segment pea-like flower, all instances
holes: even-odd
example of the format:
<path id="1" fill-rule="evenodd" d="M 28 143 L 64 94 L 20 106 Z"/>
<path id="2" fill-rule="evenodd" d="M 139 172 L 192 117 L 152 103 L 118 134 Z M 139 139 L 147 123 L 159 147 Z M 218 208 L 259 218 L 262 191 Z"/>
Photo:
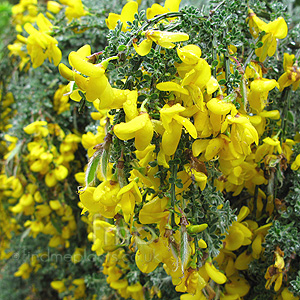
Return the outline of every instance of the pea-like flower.
<path id="1" fill-rule="evenodd" d="M 270 91 L 276 87 L 279 88 L 279 84 L 273 79 L 270 80 L 265 78 L 257 78 L 251 82 L 250 88 L 250 92 L 248 96 L 248 99 L 250 106 L 259 112 L 263 111 L 263 110 L 267 104 L 269 91 Z"/>
<path id="2" fill-rule="evenodd" d="M 115 29 L 119 20 L 122 24 L 122 31 L 126 32 L 127 30 L 128 32 L 127 26 L 127 22 L 132 22 L 134 19 L 134 15 L 139 12 L 138 11 L 138 3 L 134 1 L 131 1 L 124 5 L 124 6 L 121 12 L 121 14 L 109 13 L 108 17 L 105 21 L 108 28 L 111 29 Z"/>
<path id="3" fill-rule="evenodd" d="M 262 37 L 262 41 L 263 45 L 255 50 L 256 55 L 259 57 L 259 62 L 263 62 L 268 55 L 269 57 L 273 56 L 276 50 L 277 44 L 277 39 L 283 39 L 287 36 L 288 30 L 287 24 L 284 19 L 280 17 L 270 23 L 266 23 L 258 18 L 251 9 L 249 19 L 250 33 L 256 38 L 260 32 L 264 31 L 266 34 Z"/>
<path id="4" fill-rule="evenodd" d="M 166 0 L 164 6 L 164 7 L 156 3 L 155 3 L 150 7 L 152 8 L 147 8 L 146 14 L 147 18 L 147 19 L 151 19 L 155 17 L 157 15 L 159 15 L 170 12 L 177 12 L 179 9 L 179 7 L 181 0 Z"/>
<path id="5" fill-rule="evenodd" d="M 26 23 L 24 26 L 25 31 L 29 34 L 29 37 L 27 38 L 20 36 L 20 40 L 26 43 L 28 52 L 31 58 L 33 68 L 36 68 L 42 65 L 47 57 L 51 63 L 53 61 L 53 65 L 57 66 L 61 60 L 62 56 L 61 50 L 57 46 L 58 42 L 55 38 L 51 37 L 48 33 L 50 32 L 53 27 L 51 23 L 43 14 L 39 14 L 37 18 L 37 23 L 39 30 L 35 29 L 30 23 Z"/>
<path id="6" fill-rule="evenodd" d="M 180 116 L 181 112 L 185 111 L 185 108 L 178 103 L 176 105 L 170 106 L 167 104 L 161 109 L 160 114 L 162 123 L 165 130 L 162 137 L 162 146 L 163 152 L 167 155 L 173 155 L 176 151 L 181 135 L 182 131 L 182 127 L 185 127 L 189 134 L 195 139 L 197 138 L 197 131 L 195 127 L 190 120 L 184 117 Z"/>
<path id="7" fill-rule="evenodd" d="M 287 53 L 284 53 L 284 60 L 283 65 L 285 73 L 281 75 L 281 76 L 278 80 L 279 85 L 280 87 L 280 91 L 289 86 L 292 85 L 294 91 L 299 88 L 300 80 L 300 69 L 297 64 L 294 64 L 295 56 L 296 55 L 291 55 Z"/>
<path id="8" fill-rule="evenodd" d="M 59 71 L 62 76 L 67 79 L 75 82 L 79 89 L 77 90 L 71 91 L 71 99 L 76 101 L 80 101 L 81 97 L 78 92 L 81 91 L 86 93 L 86 99 L 91 102 L 92 102 L 98 99 L 100 100 L 99 109 L 109 108 L 112 104 L 115 98 L 113 89 L 109 83 L 107 78 L 105 75 L 105 70 L 104 63 L 100 64 L 94 64 L 89 61 L 89 57 L 91 56 L 91 49 L 90 45 L 85 45 L 76 51 L 72 51 L 69 55 L 69 64 L 77 71 L 71 71 L 68 67 L 61 63 L 59 66 Z"/>
<path id="9" fill-rule="evenodd" d="M 146 113 L 143 113 L 126 123 L 123 122 L 114 126 L 114 132 L 117 137 L 122 140 L 129 140 L 133 138 L 135 139 L 135 146 L 137 150 L 142 151 L 149 145 L 152 139 L 153 133 L 153 127 L 149 115 Z"/>
<path id="10" fill-rule="evenodd" d="M 138 46 L 136 43 L 133 43 L 134 47 L 136 51 L 140 56 L 144 56 L 148 54 L 151 49 L 153 41 L 154 42 L 162 47 L 169 49 L 174 48 L 175 46 L 174 42 L 186 41 L 189 39 L 189 35 L 185 33 L 179 32 L 171 32 L 155 30 L 149 30 L 143 33 L 147 39 L 143 40 Z"/>

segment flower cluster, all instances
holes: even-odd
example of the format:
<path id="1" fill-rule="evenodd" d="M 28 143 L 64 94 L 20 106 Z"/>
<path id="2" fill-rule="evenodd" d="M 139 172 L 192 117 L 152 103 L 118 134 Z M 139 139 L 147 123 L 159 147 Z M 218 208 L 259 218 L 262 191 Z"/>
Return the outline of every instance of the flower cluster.
<path id="1" fill-rule="evenodd" d="M 158 21 L 153 26 L 141 24 L 142 31 L 132 38 L 134 49 L 129 56 L 142 57 L 172 54 L 174 58 L 175 76 L 164 79 L 153 77 L 150 86 L 116 89 L 108 79 L 107 68 L 109 64 L 118 65 L 116 56 L 105 57 L 100 51 L 92 55 L 89 45 L 69 54 L 69 63 L 73 69 L 60 64 L 60 74 L 71 82 L 72 90 L 71 98 L 77 101 L 84 99 L 92 103 L 102 117 L 102 137 L 94 144 L 96 152 L 89 152 L 90 161 L 86 171 L 84 187 L 79 193 L 83 212 L 89 212 L 89 218 L 94 224 L 93 249 L 99 255 L 108 252 L 112 256 L 118 252 L 120 226 L 128 228 L 131 238 L 130 250 L 134 252 L 136 265 L 142 273 L 152 273 L 161 263 L 178 291 L 200 297 L 211 293 L 209 286 L 210 281 L 226 285 L 221 299 L 238 299 L 249 293 L 250 283 L 239 272 L 247 269 L 251 261 L 260 259 L 263 254 L 263 241 L 272 223 L 259 223 L 253 220 L 242 221 L 253 211 L 258 219 L 262 216 L 263 202 L 267 201 L 266 212 L 271 216 L 274 211 L 274 194 L 269 193 L 270 179 L 265 173 L 276 166 L 283 173 L 290 162 L 296 140 L 279 138 L 280 132 L 275 130 L 266 136 L 267 124 L 280 120 L 280 111 L 268 109 L 270 91 L 282 90 L 293 83 L 294 89 L 298 86 L 297 69 L 289 62 L 293 60 L 285 53 L 284 73 L 279 80 L 267 78 L 261 64 L 267 57 L 275 55 L 276 41 L 287 36 L 287 25 L 282 17 L 268 24 L 260 19 L 250 9 L 248 20 L 251 34 L 256 38 L 265 32 L 261 40 L 262 46 L 255 51 L 258 59 L 243 66 L 234 46 L 228 46 L 229 59 L 218 55 L 214 71 L 198 44 L 191 44 L 189 35 L 184 32 L 170 32 L 157 29 L 173 23 L 175 19 L 155 17 L 163 7 L 153 7 L 147 13 L 147 17 Z M 236 197 L 246 192 L 250 195 L 249 207 L 244 206 L 223 239 L 223 248 L 215 258 L 210 255 L 211 241 L 203 238 L 213 225 L 208 222 L 199 224 L 194 214 L 189 213 L 190 207 L 197 206 L 198 199 L 184 197 L 196 189 L 199 193 L 213 184 L 219 191 Z M 134 23 L 133 16 L 137 11 L 137 3 L 129 2 L 123 9 L 121 15 L 110 14 L 107 20 L 107 26 L 113 30 L 121 20 L 123 33 L 133 32 L 126 24 Z M 231 86 L 227 83 L 229 73 L 237 73 L 239 85 Z M 122 275 L 117 287 L 122 297 L 127 284 Z M 152 76 L 145 63 L 140 69 L 142 76 Z M 278 281 L 275 287 L 276 292 L 280 290 L 282 281 Z M 212 264 L 212 258 L 216 261 L 223 273 Z M 103 109 L 111 109 L 107 115 L 103 114 Z M 217 168 L 218 176 L 214 175 L 212 168 Z M 151 94 L 156 92 L 157 98 L 152 98 Z M 270 288 L 271 283 L 267 283 L 265 288 Z M 190 299 L 188 294 L 181 299 Z M 174 49 L 170 53 L 165 49 Z M 126 147 L 131 149 L 128 154 Z"/>
<path id="2" fill-rule="evenodd" d="M 0 152 L 4 162 L 0 170 L 0 228 L 4 229 L 0 239 L 0 263 L 12 257 L 14 238 L 42 243 L 36 253 L 18 263 L 14 276 L 28 282 L 35 276 L 45 276 L 48 293 L 62 299 L 95 299 L 109 292 L 113 299 L 219 299 L 223 300 L 254 299 L 259 295 L 279 300 L 300 299 L 298 239 L 299 193 L 300 141 L 292 95 L 298 97 L 300 79 L 299 54 L 291 54 L 286 42 L 289 27 L 283 17 L 274 18 L 275 14 L 261 19 L 263 4 L 255 4 L 251 10 L 242 0 L 230 4 L 223 0 L 207 16 L 192 6 L 179 9 L 181 0 L 166 0 L 163 6 L 156 3 L 147 9 L 142 1 L 128 1 L 118 13 L 106 11 L 101 24 L 91 23 L 85 28 L 77 19 L 87 15 L 92 19 L 100 13 L 90 14 L 80 1 L 47 1 L 47 14 L 41 13 L 37 1 L 22 1 L 13 8 L 16 29 L 22 33 L 22 25 L 28 35 L 18 35 L 16 42 L 8 46 L 13 62 L 17 62 L 15 70 L 38 72 L 42 64 L 48 69 L 46 58 L 57 67 L 56 79 L 47 73 L 40 83 L 46 85 L 43 101 L 47 103 L 38 110 L 30 109 L 21 133 L 14 129 L 14 107 L 21 108 L 10 91 L 0 98 L 1 128 L 4 132 Z M 61 64 L 62 53 L 58 46 L 68 44 L 58 35 L 65 32 L 58 22 L 60 16 L 74 35 L 106 25 L 110 30 L 103 46 L 80 38 L 80 45 L 70 40 L 71 51 Z M 69 263 L 44 263 L 52 258 L 42 245 L 59 255 L 69 256 Z M 34 287 L 31 294 L 38 295 L 38 288 Z M 92 254 L 93 262 L 83 256 Z"/>

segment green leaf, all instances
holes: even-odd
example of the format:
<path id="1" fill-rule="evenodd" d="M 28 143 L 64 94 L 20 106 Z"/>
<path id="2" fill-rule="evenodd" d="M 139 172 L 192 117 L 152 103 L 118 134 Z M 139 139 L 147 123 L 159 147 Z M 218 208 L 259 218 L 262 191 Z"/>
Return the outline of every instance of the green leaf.
<path id="1" fill-rule="evenodd" d="M 180 232 L 181 230 L 181 234 L 180 251 L 180 255 L 183 271 L 189 260 L 190 255 L 189 251 L 188 236 L 187 230 L 185 225 L 181 225 Z"/>
<path id="2" fill-rule="evenodd" d="M 218 85 L 222 85 L 226 84 L 226 80 L 225 79 L 221 79 L 218 83 L 220 84 Z"/>
<path id="3" fill-rule="evenodd" d="M 256 44 L 256 48 L 259 48 L 263 46 L 263 42 L 261 41 L 260 41 Z"/>
<path id="4" fill-rule="evenodd" d="M 101 172 L 102 176 L 106 179 L 107 178 L 107 174 L 109 158 L 109 146 L 108 149 L 103 149 L 103 152 L 101 156 Z"/>
<path id="5" fill-rule="evenodd" d="M 295 121 L 294 114 L 290 111 L 288 111 L 287 114 L 287 120 L 292 123 L 296 122 Z"/>
<path id="6" fill-rule="evenodd" d="M 218 64 L 218 60 L 214 60 L 212 63 L 212 68 L 216 67 Z"/>
<path id="7" fill-rule="evenodd" d="M 126 50 L 127 46 L 125 45 L 121 45 L 118 47 L 118 51 L 121 51 L 119 52 Z"/>
<path id="8" fill-rule="evenodd" d="M 6 161 L 7 164 L 19 153 L 23 144 L 23 142 L 19 142 L 11 152 Z"/>
<path id="9" fill-rule="evenodd" d="M 85 173 L 85 189 L 91 184 L 93 183 L 97 175 L 98 168 L 101 156 L 102 156 L 103 151 L 102 147 L 101 149 L 97 150 L 90 159 Z"/>

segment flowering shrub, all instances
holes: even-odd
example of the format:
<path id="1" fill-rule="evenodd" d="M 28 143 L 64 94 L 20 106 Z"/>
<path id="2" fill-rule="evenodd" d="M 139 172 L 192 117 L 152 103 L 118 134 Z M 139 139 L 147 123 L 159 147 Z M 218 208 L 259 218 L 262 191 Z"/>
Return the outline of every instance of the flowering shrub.
<path id="1" fill-rule="evenodd" d="M 13 21 L 19 34 L 8 46 L 10 57 L 7 64 L 14 67 L 13 75 L 2 80 L 1 116 L 3 165 L 0 175 L 0 225 L 4 233 L 1 237 L 0 257 L 6 278 L 9 266 L 15 268 L 14 277 L 23 279 L 29 289 L 21 295 L 65 299 L 189 299 L 300 299 L 299 224 L 299 196 L 300 138 L 298 113 L 300 72 L 298 65 L 299 53 L 299 27 L 293 23 L 294 17 L 285 13 L 286 7 L 278 2 L 212 1 L 209 12 L 190 5 L 180 6 L 180 1 L 167 1 L 162 5 L 155 3 L 149 8 L 144 2 L 129 1 L 117 10 L 104 1 L 101 10 L 78 1 L 47 1 L 47 8 L 34 1 L 22 1 L 12 9 Z M 14 73 L 19 74 L 24 88 L 17 87 Z M 32 255 L 24 255 L 24 249 L 29 246 Z M 28 104 L 22 104 L 27 95 L 23 91 L 28 91 Z"/>

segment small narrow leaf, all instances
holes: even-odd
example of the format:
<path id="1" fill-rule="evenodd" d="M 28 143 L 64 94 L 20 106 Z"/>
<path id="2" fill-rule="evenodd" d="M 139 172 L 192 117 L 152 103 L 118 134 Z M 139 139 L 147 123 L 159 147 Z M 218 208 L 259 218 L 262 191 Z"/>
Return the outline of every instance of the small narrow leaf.
<path id="1" fill-rule="evenodd" d="M 180 255 L 182 266 L 183 273 L 185 268 L 186 267 L 189 260 L 190 255 L 189 251 L 188 236 L 187 230 L 185 225 L 181 225 L 181 234 L 180 251 Z"/>
<path id="2" fill-rule="evenodd" d="M 23 144 L 23 142 L 20 142 L 20 144 L 19 142 L 11 152 L 6 161 L 6 164 L 8 164 L 20 151 Z"/>
<path id="3" fill-rule="evenodd" d="M 98 168 L 102 153 L 103 153 L 103 149 L 101 147 L 100 149 L 96 151 L 90 159 L 85 173 L 85 186 L 84 190 L 92 183 L 93 183 L 97 175 Z"/>
<path id="4" fill-rule="evenodd" d="M 108 149 L 103 149 L 103 152 L 101 158 L 101 172 L 102 176 L 106 179 L 107 178 L 107 174 L 109 159 L 109 146 Z"/>
<path id="5" fill-rule="evenodd" d="M 288 111 L 287 116 L 287 120 L 292 123 L 296 122 L 295 121 L 294 114 L 290 111 Z"/>

